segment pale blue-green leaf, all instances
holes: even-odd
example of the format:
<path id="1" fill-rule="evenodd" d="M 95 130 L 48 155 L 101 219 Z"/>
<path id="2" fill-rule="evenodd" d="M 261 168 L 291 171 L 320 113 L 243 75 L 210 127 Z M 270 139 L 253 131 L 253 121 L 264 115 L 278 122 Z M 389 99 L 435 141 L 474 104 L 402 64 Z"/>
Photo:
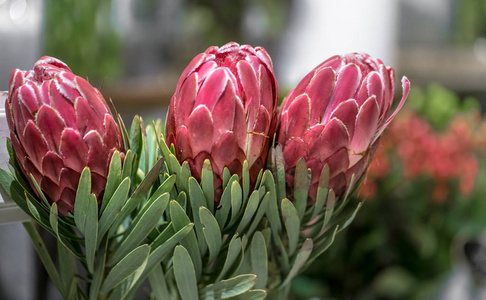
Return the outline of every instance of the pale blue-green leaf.
<path id="1" fill-rule="evenodd" d="M 85 167 L 80 177 L 74 205 L 74 217 L 76 225 L 80 231 L 84 234 L 86 221 L 86 214 L 88 206 L 88 202 L 89 196 L 91 192 L 91 176 L 89 168 Z"/>
<path id="2" fill-rule="evenodd" d="M 205 159 L 202 170 L 201 182 L 201 186 L 205 196 L 205 198 L 207 202 L 207 208 L 212 212 L 210 213 L 214 213 L 214 183 L 213 174 L 211 166 L 209 159 Z"/>
<path id="3" fill-rule="evenodd" d="M 133 162 L 134 156 L 133 158 L 133 153 L 131 149 L 130 149 L 126 152 L 123 164 L 122 175 L 122 179 L 127 178 L 125 177 L 130 177 L 132 172 Z"/>
<path id="4" fill-rule="evenodd" d="M 118 215 L 121 211 L 123 206 L 127 200 L 128 195 L 130 187 L 130 178 L 126 177 L 120 184 L 109 201 L 99 220 L 99 235 L 100 240 L 108 230 L 115 220 Z"/>
<path id="5" fill-rule="evenodd" d="M 290 271 L 285 279 L 282 284 L 282 286 L 289 284 L 292 279 L 297 275 L 299 271 L 304 265 L 308 259 L 311 254 L 313 247 L 313 243 L 312 239 L 306 239 L 303 244 L 297 255 Z"/>
<path id="6" fill-rule="evenodd" d="M 239 220 L 242 219 L 237 216 L 241 216 L 242 210 L 241 212 L 242 202 L 242 189 L 239 183 L 240 182 L 234 181 L 231 186 L 231 220 L 229 226 L 230 228 L 233 224 L 237 223 L 235 222 Z"/>
<path id="7" fill-rule="evenodd" d="M 145 267 L 148 257 L 150 250 L 150 246 L 145 244 L 134 249 L 119 262 L 114 266 L 108 274 L 101 288 L 101 292 L 105 294 L 107 293 L 130 276 L 136 273 L 141 266 Z"/>
<path id="8" fill-rule="evenodd" d="M 230 269 L 234 266 L 233 265 L 239 256 L 242 251 L 242 247 L 241 238 L 236 235 L 234 235 L 230 241 L 225 261 L 221 272 L 215 282 L 219 281 L 225 277 Z"/>
<path id="9" fill-rule="evenodd" d="M 295 207 L 297 211 L 300 220 L 301 222 L 304 214 L 307 203 L 308 193 L 310 185 L 310 175 L 304 158 L 300 158 L 296 166 L 294 178 L 294 189 Z"/>
<path id="10" fill-rule="evenodd" d="M 154 182 L 157 180 L 163 165 L 164 161 L 163 157 L 160 157 L 158 161 L 155 164 L 148 172 L 136 189 L 132 195 L 131 197 L 134 198 L 142 197 L 146 195 L 146 194 L 151 188 Z"/>
<path id="11" fill-rule="evenodd" d="M 222 231 L 224 231 L 227 220 L 228 219 L 231 206 L 231 187 L 233 182 L 238 182 L 238 176 L 239 175 L 235 174 L 228 180 L 228 183 L 224 189 L 218 209 L 215 213 L 215 216 Z"/>
<path id="12" fill-rule="evenodd" d="M 282 147 L 279 143 L 274 149 L 276 173 L 277 196 L 277 199 L 282 199 L 286 197 L 286 183 L 285 176 L 284 161 Z"/>
<path id="13" fill-rule="evenodd" d="M 256 213 L 254 218 L 251 220 L 251 224 L 249 228 L 246 233 L 250 237 L 256 229 L 260 223 L 260 222 L 265 214 L 267 212 L 270 199 L 270 193 L 266 193 L 261 202 Z"/>
<path id="14" fill-rule="evenodd" d="M 257 231 L 253 236 L 250 253 L 251 257 L 251 264 L 253 272 L 257 277 L 257 281 L 254 288 L 260 289 L 264 289 L 266 288 L 268 273 L 268 261 L 266 245 L 265 240 L 261 232 Z"/>
<path id="15" fill-rule="evenodd" d="M 248 291 L 254 286 L 257 279 L 257 276 L 253 274 L 244 274 L 225 280 L 220 281 L 216 283 L 208 285 L 200 290 L 199 296 L 201 300 L 229 299 L 228 298 L 240 295 Z"/>
<path id="16" fill-rule="evenodd" d="M 191 205 L 191 209 L 194 221 L 198 242 L 201 256 L 204 256 L 207 250 L 207 245 L 205 241 L 203 230 L 203 225 L 202 225 L 199 212 L 201 207 L 205 207 L 206 201 L 204 194 L 198 182 L 194 177 L 189 177 L 189 200 Z"/>
<path id="17" fill-rule="evenodd" d="M 94 271 L 94 264 L 95 254 L 98 243 L 97 239 L 98 227 L 98 204 L 96 196 L 94 194 L 90 194 L 88 200 L 86 213 L 85 236 L 86 261 L 87 263 L 88 269 L 92 274 Z"/>
<path id="18" fill-rule="evenodd" d="M 195 268 L 190 255 L 186 249 L 182 246 L 176 246 L 174 251 L 173 262 L 173 267 L 174 275 L 178 290 L 182 300 L 198 300 L 198 289 Z"/>
<path id="19" fill-rule="evenodd" d="M 267 294 L 266 290 L 262 290 L 256 289 L 255 290 L 251 290 L 244 293 L 240 295 L 233 297 L 227 299 L 234 300 L 262 300 L 266 298 Z"/>
<path id="20" fill-rule="evenodd" d="M 48 207 L 50 206 L 49 202 L 45 196 L 37 182 L 34 177 L 32 173 L 30 175 L 31 182 L 34 184 L 35 190 L 36 190 L 38 195 L 40 195 L 42 202 Z"/>
<path id="21" fill-rule="evenodd" d="M 125 239 L 121 242 L 120 246 L 116 249 L 112 256 L 109 260 L 107 264 L 108 266 L 112 266 L 118 263 L 126 254 L 130 252 L 145 239 L 152 230 L 155 227 L 162 215 L 163 211 L 164 202 L 161 196 L 148 208 L 137 223 L 130 225 L 134 227 L 133 228 Z"/>
<path id="22" fill-rule="evenodd" d="M 248 199 L 249 194 L 250 190 L 250 179 L 248 162 L 246 159 L 243 164 L 242 173 L 242 183 L 243 197 L 243 201 L 245 204 Z"/>
<path id="23" fill-rule="evenodd" d="M 164 274 L 161 265 L 157 265 L 150 273 L 149 276 L 148 276 L 151 288 L 156 300 L 171 300 L 167 286 Z"/>
<path id="24" fill-rule="evenodd" d="M 219 255 L 222 243 L 222 238 L 220 229 L 217 221 L 212 214 L 208 209 L 204 207 L 200 207 L 199 211 L 199 215 L 201 222 L 204 226 L 203 231 L 204 236 L 209 249 L 209 258 L 208 262 L 210 263 Z"/>
<path id="25" fill-rule="evenodd" d="M 283 198 L 281 206 L 282 214 L 282 218 L 286 229 L 288 240 L 288 252 L 289 256 L 292 256 L 297 247 L 300 231 L 300 222 L 299 218 L 298 213 L 292 202 L 286 198 Z"/>
<path id="26" fill-rule="evenodd" d="M 108 177 L 102 201 L 101 212 L 103 212 L 112 196 L 119 185 L 121 181 L 121 160 L 119 151 L 115 151 L 112 156 L 109 167 Z"/>
<path id="27" fill-rule="evenodd" d="M 256 212 L 260 203 L 259 191 L 255 190 L 251 193 L 244 213 L 237 228 L 236 232 L 240 234 L 244 234 L 244 231 L 252 219 Z"/>
<path id="28" fill-rule="evenodd" d="M 194 231 L 190 231 L 181 242 L 181 244 L 190 254 L 193 261 L 197 279 L 199 279 L 202 273 L 202 261 L 201 256 L 199 250 L 198 242 Z M 175 232 L 181 229 L 185 226 L 191 223 L 190 219 L 180 205 L 176 201 L 172 200 L 170 203 L 170 215 Z"/>
<path id="29" fill-rule="evenodd" d="M 281 234 L 282 230 L 282 226 L 280 218 L 279 208 L 279 204 L 277 200 L 276 189 L 275 183 L 272 175 L 270 171 L 266 170 L 264 173 L 262 180 L 262 185 L 264 185 L 269 194 L 269 199 L 268 206 L 266 211 L 266 215 L 273 231 L 272 232 L 274 236 Z"/>
<path id="30" fill-rule="evenodd" d="M 223 189 L 226 189 L 228 185 L 231 175 L 231 174 L 229 170 L 226 166 L 223 170 Z"/>

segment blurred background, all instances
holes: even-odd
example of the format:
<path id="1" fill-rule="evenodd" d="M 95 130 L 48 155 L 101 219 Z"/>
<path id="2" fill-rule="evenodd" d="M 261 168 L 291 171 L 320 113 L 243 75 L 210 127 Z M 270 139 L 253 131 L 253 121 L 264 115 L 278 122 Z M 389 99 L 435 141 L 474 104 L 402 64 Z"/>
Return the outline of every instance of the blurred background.
<path id="1" fill-rule="evenodd" d="M 336 238 L 334 246 L 293 283 L 292 299 L 486 299 L 486 158 L 486 120 L 484 116 L 486 101 L 486 0 L 232 0 L 60 0 L 0 0 L 0 90 L 7 90 L 10 73 L 13 69 L 31 69 L 36 60 L 44 55 L 55 56 L 68 64 L 74 73 L 87 78 L 107 99 L 111 98 L 128 125 L 136 113 L 148 119 L 163 118 L 179 75 L 193 57 L 213 45 L 220 46 L 230 41 L 264 47 L 272 57 L 282 97 L 311 69 L 330 56 L 350 52 L 367 52 L 395 68 L 397 76 L 397 98 L 401 93 L 400 79 L 404 74 L 412 81 L 412 92 L 406 105 L 386 132 L 360 193 L 366 200 L 354 223 Z M 0 225 L 0 299 L 55 299 L 59 296 L 48 285 L 28 239 L 20 223 Z"/>

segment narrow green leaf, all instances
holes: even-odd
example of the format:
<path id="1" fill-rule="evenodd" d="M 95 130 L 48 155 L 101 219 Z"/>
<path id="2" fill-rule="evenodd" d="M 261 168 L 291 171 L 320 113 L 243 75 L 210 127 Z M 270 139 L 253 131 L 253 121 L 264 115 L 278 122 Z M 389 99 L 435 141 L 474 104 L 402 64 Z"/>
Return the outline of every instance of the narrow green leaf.
<path id="1" fill-rule="evenodd" d="M 152 199 L 155 199 L 162 195 L 162 194 L 170 192 L 174 186 L 174 185 L 176 181 L 176 175 L 171 175 L 163 181 L 163 182 L 157 189 L 150 197 L 149 202 L 151 198 Z"/>
<path id="2" fill-rule="evenodd" d="M 346 206 L 349 200 L 351 192 L 354 188 L 355 179 L 355 174 L 352 174 L 347 191 L 346 192 L 344 197 L 340 202 L 340 204 L 336 211 L 336 214 L 340 214 L 340 213 Z"/>
<path id="3" fill-rule="evenodd" d="M 323 210 L 328 192 L 328 186 L 329 182 L 330 172 L 328 165 L 326 164 L 323 168 L 320 175 L 317 192 L 316 201 L 313 207 L 312 215 L 309 221 L 311 221 L 315 219 L 321 212 Z"/>
<path id="4" fill-rule="evenodd" d="M 46 247 L 41 237 L 38 232 L 33 223 L 29 222 L 24 222 L 23 225 L 25 229 L 29 235 L 31 239 L 35 249 L 45 268 L 51 280 L 63 297 L 65 298 L 68 296 L 65 292 L 64 286 L 61 279 L 51 258 L 49 252 Z"/>
<path id="5" fill-rule="evenodd" d="M 202 170 L 201 183 L 201 187 L 205 196 L 205 198 L 207 202 L 207 207 L 210 211 L 210 212 L 214 214 L 214 183 L 213 174 L 211 166 L 209 159 L 205 159 Z"/>
<path id="6" fill-rule="evenodd" d="M 201 222 L 204 226 L 203 231 L 204 236 L 209 249 L 209 258 L 208 262 L 210 263 L 219 255 L 222 243 L 222 238 L 220 229 L 217 221 L 208 209 L 204 207 L 200 207 L 199 211 L 199 215 Z"/>
<path id="7" fill-rule="evenodd" d="M 50 205 L 49 201 L 47 199 L 41 189 L 34 177 L 32 173 L 31 172 L 30 177 L 31 181 L 34 185 L 36 192 L 37 190 L 38 195 L 40 195 L 41 199 L 45 205 L 49 207 Z"/>
<path id="8" fill-rule="evenodd" d="M 308 193 L 310 185 L 310 175 L 304 158 L 300 158 L 296 166 L 294 178 L 294 189 L 295 207 L 299 216 L 299 220 L 302 220 L 307 205 Z"/>
<path id="9" fill-rule="evenodd" d="M 105 237 L 100 244 L 102 245 L 98 249 L 95 262 L 95 268 L 91 282 L 89 290 L 89 300 L 97 300 L 99 296 L 99 292 L 103 281 L 106 269 L 105 267 L 106 259 L 106 255 L 108 243 Z"/>
<path id="10" fill-rule="evenodd" d="M 163 213 L 163 208 L 164 202 L 161 196 L 145 211 L 139 221 L 131 225 L 133 228 L 125 239 L 121 242 L 120 246 L 116 249 L 112 256 L 109 260 L 107 264 L 109 266 L 113 266 L 119 261 L 128 253 L 143 241 L 157 224 Z"/>
<path id="11" fill-rule="evenodd" d="M 130 127 L 130 131 L 129 138 L 131 149 L 134 154 L 134 158 L 135 170 L 138 169 L 139 164 L 143 147 L 142 129 L 141 122 L 141 118 L 138 116 L 134 116 L 132 123 Z"/>
<path id="12" fill-rule="evenodd" d="M 248 199 L 249 194 L 250 190 L 250 178 L 248 162 L 246 159 L 243 164 L 242 173 L 242 183 L 243 197 L 243 201 L 245 204 Z"/>
<path id="13" fill-rule="evenodd" d="M 355 218 L 358 212 L 362 206 L 362 202 L 359 202 L 356 208 L 349 218 L 347 218 L 345 222 L 340 226 L 340 228 L 338 232 L 340 232 L 342 231 L 350 225 Z"/>
<path id="14" fill-rule="evenodd" d="M 276 179 L 277 191 L 277 199 L 282 199 L 286 198 L 286 183 L 285 176 L 284 161 L 282 147 L 279 143 L 274 149 L 274 156 L 276 171 L 276 176 L 275 174 Z"/>
<path id="15" fill-rule="evenodd" d="M 253 272 L 257 277 L 257 281 L 255 287 L 255 288 L 260 289 L 264 289 L 266 288 L 268 273 L 268 261 L 266 245 L 265 240 L 261 232 L 257 231 L 253 236 L 251 247 L 251 264 Z"/>
<path id="16" fill-rule="evenodd" d="M 178 195 L 175 201 L 182 207 L 184 211 L 186 211 L 187 205 L 187 196 L 185 192 L 183 191 L 181 191 Z"/>
<path id="17" fill-rule="evenodd" d="M 226 166 L 223 170 L 223 189 L 227 189 L 226 188 L 228 185 L 229 181 L 231 177 L 231 174 L 228 168 Z"/>
<path id="18" fill-rule="evenodd" d="M 314 249 L 312 257 L 309 260 L 306 264 L 303 269 L 307 267 L 317 258 L 329 248 L 332 244 L 339 229 L 339 226 L 336 226 L 334 230 L 331 235 L 328 235 L 324 237 L 324 241 L 319 245 L 318 242 L 316 243 L 318 246 Z"/>
<path id="19" fill-rule="evenodd" d="M 190 176 L 191 178 L 191 173 L 188 162 L 186 161 L 185 160 L 181 166 L 180 172 L 177 177 L 177 186 L 179 190 L 188 191 L 188 180 Z"/>
<path id="20" fill-rule="evenodd" d="M 227 255 L 221 272 L 216 281 L 217 282 L 224 278 L 232 267 L 238 257 L 242 251 L 242 247 L 241 238 L 236 235 L 234 235 L 231 240 L 229 244 Z"/>
<path id="21" fill-rule="evenodd" d="M 297 247 L 300 231 L 300 222 L 299 218 L 298 213 L 292 202 L 286 198 L 284 198 L 281 205 L 282 215 L 288 238 L 288 252 L 289 256 L 292 256 Z"/>
<path id="22" fill-rule="evenodd" d="M 233 182 L 238 182 L 238 176 L 239 175 L 235 174 L 228 180 L 228 184 L 226 185 L 222 195 L 220 203 L 218 207 L 219 209 L 215 211 L 215 216 L 222 231 L 224 231 L 227 219 L 228 219 L 231 206 L 231 187 Z"/>
<path id="23" fill-rule="evenodd" d="M 102 201 L 101 210 L 102 212 L 108 204 L 108 202 L 112 197 L 114 193 L 121 181 L 121 160 L 119 151 L 115 151 L 112 156 L 109 167 L 108 177 Z"/>
<path id="24" fill-rule="evenodd" d="M 114 266 L 108 274 L 101 288 L 102 293 L 106 294 L 127 278 L 137 272 L 139 268 L 144 269 L 147 262 L 148 257 L 150 250 L 150 246 L 145 244 L 140 246 L 133 250 L 127 255 L 118 263 Z"/>
<path id="25" fill-rule="evenodd" d="M 43 223 L 43 222 L 39 213 L 39 212 L 33 203 L 29 200 L 27 196 L 26 195 L 26 200 L 27 206 L 30 212 L 30 215 L 39 223 Z M 47 225 L 46 223 L 45 225 Z"/>
<path id="26" fill-rule="evenodd" d="M 89 168 L 85 167 L 80 177 L 74 205 L 74 217 L 76 225 L 83 235 L 84 234 L 86 221 L 86 214 L 88 207 L 88 202 L 89 196 L 91 192 L 91 176 Z"/>
<path id="27" fill-rule="evenodd" d="M 132 150 L 130 149 L 126 151 L 125 157 L 123 163 L 122 175 L 121 178 L 123 179 L 131 176 L 133 164 L 133 159 L 134 159 Z"/>
<path id="28" fill-rule="evenodd" d="M 158 161 L 155 164 L 148 172 L 146 176 L 145 176 L 132 195 L 132 198 L 136 198 L 144 196 L 151 188 L 154 182 L 157 180 L 163 165 L 164 160 L 161 156 Z"/>
<path id="29" fill-rule="evenodd" d="M 62 281 L 64 285 L 66 291 L 69 291 L 73 282 L 75 281 L 75 277 L 77 270 L 76 261 L 74 256 L 69 250 L 65 248 L 63 244 L 58 240 L 57 243 L 57 249 L 60 273 Z"/>
<path id="30" fill-rule="evenodd" d="M 330 221 L 334 211 L 334 208 L 336 200 L 335 195 L 333 189 L 329 190 L 326 202 L 326 208 L 324 220 L 322 227 L 321 232 L 325 231 Z"/>
<path id="31" fill-rule="evenodd" d="M 265 214 L 267 212 L 270 199 L 270 194 L 269 192 L 265 194 L 265 195 L 261 201 L 260 205 L 254 218 L 252 219 L 250 227 L 246 233 L 250 237 L 256 229 L 260 223 L 260 222 Z"/>
<path id="32" fill-rule="evenodd" d="M 237 228 L 236 232 L 242 235 L 248 224 L 249 224 L 256 212 L 260 203 L 260 201 L 259 192 L 255 189 L 250 196 L 244 213 Z"/>
<path id="33" fill-rule="evenodd" d="M 109 201 L 101 216 L 99 220 L 99 231 L 98 235 L 100 239 L 101 239 L 111 226 L 122 209 L 124 204 L 126 203 L 130 187 L 130 178 L 126 177 L 120 184 Z"/>
<path id="34" fill-rule="evenodd" d="M 201 256 L 199 250 L 198 242 L 194 231 L 190 231 L 186 236 L 181 242 L 181 244 L 190 254 L 193 261 L 197 279 L 199 279 L 201 275 L 202 271 L 202 261 Z M 185 212 L 182 208 L 176 201 L 172 200 L 170 203 L 170 215 L 174 229 L 177 232 L 185 226 L 191 223 Z"/>
<path id="35" fill-rule="evenodd" d="M 208 285 L 200 290 L 200 299 L 208 300 L 213 299 L 227 299 L 236 296 L 240 295 L 250 290 L 256 284 L 257 276 L 253 274 L 243 274 L 245 275 L 240 275 L 227 280 L 223 280 L 216 283 Z"/>
<path id="36" fill-rule="evenodd" d="M 165 278 L 162 267 L 158 265 L 150 272 L 149 276 L 149 280 L 151 288 L 156 300 L 171 300 L 169 292 L 167 286 Z"/>
<path id="37" fill-rule="evenodd" d="M 207 245 L 205 241 L 203 230 L 203 226 L 201 222 L 200 215 L 200 208 L 206 206 L 206 200 L 203 192 L 199 184 L 195 178 L 191 177 L 189 179 L 189 198 L 197 236 L 201 256 L 204 256 L 207 250 Z"/>
<path id="38" fill-rule="evenodd" d="M 233 297 L 227 299 L 234 300 L 262 300 L 266 298 L 267 294 L 266 290 L 262 290 L 254 289 L 256 290 L 251 290 L 244 293 L 240 295 Z"/>
<path id="39" fill-rule="evenodd" d="M 231 221 L 229 226 L 230 226 L 240 219 L 236 217 L 240 215 L 241 211 L 240 212 L 242 205 L 242 189 L 238 181 L 234 181 L 231 186 Z"/>
<path id="40" fill-rule="evenodd" d="M 266 215 L 270 223 L 270 227 L 272 228 L 272 232 L 274 236 L 281 234 L 282 230 L 282 226 L 280 218 L 279 209 L 279 205 L 277 199 L 275 182 L 271 173 L 269 170 L 266 170 L 263 175 L 262 182 L 266 189 L 269 193 L 269 201 L 266 213 Z"/>
<path id="41" fill-rule="evenodd" d="M 180 295 L 182 300 L 199 300 L 197 283 L 196 274 L 195 268 L 190 255 L 186 249 L 182 246 L 176 246 L 174 253 L 173 260 L 173 267 L 175 279 L 177 286 Z"/>
<path id="42" fill-rule="evenodd" d="M 98 237 L 98 203 L 95 194 L 90 194 L 88 199 L 86 215 L 85 233 L 86 262 L 87 261 L 88 270 L 92 273 L 94 272 L 94 262 L 95 254 L 98 243 L 97 239 Z"/>
<path id="43" fill-rule="evenodd" d="M 299 271 L 306 262 L 308 259 L 312 251 L 313 247 L 313 243 L 312 239 L 306 239 L 303 244 L 296 257 L 291 269 L 286 278 L 282 284 L 282 286 L 289 284 L 292 279 L 297 275 Z"/>

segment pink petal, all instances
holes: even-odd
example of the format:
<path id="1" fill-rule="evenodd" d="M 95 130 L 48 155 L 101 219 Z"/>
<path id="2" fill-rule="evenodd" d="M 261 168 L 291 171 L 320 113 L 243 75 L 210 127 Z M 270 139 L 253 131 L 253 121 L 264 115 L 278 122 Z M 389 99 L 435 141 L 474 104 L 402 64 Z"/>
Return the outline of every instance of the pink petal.
<path id="1" fill-rule="evenodd" d="M 212 111 L 215 105 L 221 96 L 224 91 L 229 80 L 226 69 L 220 68 L 214 70 L 204 82 L 201 87 L 196 98 L 195 106 L 203 105 L 207 106 L 210 111 Z"/>
<path id="2" fill-rule="evenodd" d="M 234 136 L 231 132 L 225 132 L 216 142 L 213 146 L 210 153 L 214 163 L 213 168 L 222 173 L 224 166 L 228 167 L 232 164 L 234 160 L 238 160 L 242 163 L 245 159 L 245 154 L 242 149 L 238 147 L 238 144 Z"/>
<path id="3" fill-rule="evenodd" d="M 75 195 L 76 195 L 75 191 L 67 188 L 65 188 L 62 192 L 60 198 L 56 203 L 58 206 L 59 213 L 63 215 L 67 215 L 69 213 L 67 212 L 74 213 L 74 209 Z"/>
<path id="4" fill-rule="evenodd" d="M 238 145 L 241 149 L 245 149 L 245 147 L 247 140 L 248 137 L 246 118 L 245 112 L 242 101 L 238 98 L 236 102 L 234 114 L 233 128 L 231 130 L 233 133 L 238 143 Z"/>
<path id="5" fill-rule="evenodd" d="M 43 177 L 38 183 L 40 186 L 42 191 L 51 203 L 59 200 L 61 196 L 64 187 L 60 186 L 60 185 L 53 181 L 48 177 Z"/>
<path id="6" fill-rule="evenodd" d="M 260 104 L 264 106 L 269 112 L 275 112 L 278 105 L 278 85 L 274 75 L 272 71 L 260 65 L 258 71 L 259 75 L 260 93 Z"/>
<path id="7" fill-rule="evenodd" d="M 246 156 L 248 160 L 249 166 L 252 166 L 255 161 L 262 155 L 265 155 L 261 152 L 264 148 L 267 141 L 270 137 L 267 136 L 270 125 L 270 117 L 267 111 L 262 105 L 255 123 L 253 129 L 248 133 L 247 146 L 245 150 Z"/>
<path id="8" fill-rule="evenodd" d="M 123 144 L 122 139 L 121 132 L 117 124 L 113 118 L 112 114 L 107 113 L 104 117 L 104 125 L 103 123 L 104 128 L 103 143 L 107 148 L 115 148 L 121 151 L 123 151 Z"/>
<path id="9" fill-rule="evenodd" d="M 63 188 L 66 187 L 73 190 L 77 190 L 81 173 L 76 171 L 69 168 L 64 168 L 61 170 L 60 177 L 60 184 Z"/>
<path id="10" fill-rule="evenodd" d="M 59 153 L 59 147 L 61 139 L 61 135 L 66 125 L 61 117 L 57 111 L 50 106 L 44 104 L 39 110 L 37 114 L 37 118 L 36 122 L 45 139 L 50 150 Z"/>
<path id="11" fill-rule="evenodd" d="M 311 124 L 314 124 L 327 121 L 322 119 L 325 113 L 328 106 L 333 93 L 336 76 L 335 72 L 330 68 L 324 68 L 317 71 L 315 75 L 312 79 L 307 87 L 306 92 L 311 100 L 311 117 L 310 115 Z"/>
<path id="12" fill-rule="evenodd" d="M 33 121 L 29 121 L 26 126 L 24 130 L 23 134 L 20 138 L 20 142 L 25 150 L 26 155 L 30 157 L 33 163 L 38 170 L 40 170 L 43 157 L 48 150 L 47 143 L 38 127 L 37 127 Z"/>
<path id="13" fill-rule="evenodd" d="M 99 200 L 101 195 L 102 196 L 105 189 L 106 184 L 107 180 L 106 177 L 103 176 L 95 172 L 91 172 L 91 182 L 92 184 L 91 188 L 91 192 L 96 195 Z"/>
<path id="14" fill-rule="evenodd" d="M 184 70 L 180 77 L 176 90 L 179 90 L 185 79 L 189 74 L 193 72 L 205 61 L 207 56 L 205 53 L 201 53 L 192 59 L 192 60 Z"/>
<path id="15" fill-rule="evenodd" d="M 197 88 L 197 74 L 193 73 L 187 78 L 181 88 L 173 97 L 173 102 L 172 113 L 173 115 L 175 128 L 181 126 L 186 123 L 187 119 L 194 107 L 196 98 Z"/>
<path id="16" fill-rule="evenodd" d="M 187 124 L 187 132 L 189 133 L 190 145 L 192 146 L 192 150 L 194 154 L 205 151 L 209 153 L 214 143 L 213 138 L 213 134 L 214 130 L 213 125 L 213 120 L 210 112 L 208 108 L 204 105 L 198 105 L 189 117 Z"/>
<path id="17" fill-rule="evenodd" d="M 101 135 L 96 130 L 91 130 L 82 138 L 89 147 L 88 157 L 88 161 L 87 165 L 92 172 L 96 172 L 104 175 L 107 171 L 108 165 L 107 167 L 108 155 L 108 148 L 103 145 L 103 141 Z"/>
<path id="18" fill-rule="evenodd" d="M 42 172 L 45 177 L 47 177 L 54 182 L 54 183 L 59 184 L 59 179 L 61 174 L 61 170 L 64 166 L 64 163 L 60 156 L 56 153 L 52 151 L 48 151 L 50 152 L 47 152 L 42 161 Z"/>
<path id="19" fill-rule="evenodd" d="M 362 157 L 362 153 L 370 146 L 372 142 L 378 127 L 379 109 L 378 105 L 374 96 L 372 96 L 365 102 L 358 113 L 356 120 L 355 133 L 351 145 L 350 162 L 351 167 Z"/>
<path id="20" fill-rule="evenodd" d="M 288 109 L 287 116 L 287 121 L 285 125 L 286 129 L 286 138 L 289 139 L 295 137 L 302 137 L 304 133 L 308 128 L 309 124 L 309 120 L 311 113 L 311 99 L 305 94 L 303 94 L 294 99 Z"/>
<path id="21" fill-rule="evenodd" d="M 323 120 L 328 120 L 328 117 L 331 113 L 340 103 L 352 98 L 353 98 L 360 84 L 361 80 L 361 72 L 359 68 L 354 64 L 348 64 L 341 69 L 337 76 L 334 93 L 333 97 L 330 104 L 327 109 Z"/>
<path id="22" fill-rule="evenodd" d="M 92 130 L 101 130 L 103 123 L 103 115 L 100 115 L 101 111 L 95 111 L 91 105 L 82 97 L 78 97 L 75 101 L 74 107 L 76 115 L 77 127 L 79 130 L 81 135 L 84 136 L 88 132 Z"/>
<path id="23" fill-rule="evenodd" d="M 339 119 L 333 118 L 335 119 L 331 119 L 324 129 L 314 142 L 313 144 L 308 144 L 309 148 L 308 157 L 313 158 L 313 157 L 318 158 L 323 161 L 327 158 L 333 154 L 339 149 L 346 147 L 347 149 L 349 142 L 349 135 L 344 124 Z"/>
<path id="24" fill-rule="evenodd" d="M 177 157 L 179 160 L 181 162 L 189 158 L 193 158 L 193 154 L 192 147 L 190 141 L 189 134 L 187 130 L 187 127 L 183 126 L 182 126 L 178 128 L 176 135 L 175 148 Z M 199 153 L 194 153 L 196 155 Z"/>
<path id="25" fill-rule="evenodd" d="M 331 114 L 330 118 L 336 118 L 340 120 L 345 126 L 351 139 L 353 138 L 356 119 L 359 109 L 358 105 L 354 99 L 350 99 L 340 104 L 336 108 Z"/>
<path id="26" fill-rule="evenodd" d="M 73 103 L 66 99 L 60 92 L 56 86 L 55 82 L 51 81 L 49 89 L 50 93 L 49 96 L 50 104 L 54 109 L 58 111 L 60 115 L 66 124 L 67 127 L 76 127 L 76 118 Z"/>
<path id="27" fill-rule="evenodd" d="M 283 154 L 285 165 L 285 169 L 289 169 L 295 167 L 297 164 L 298 160 L 302 157 L 306 157 L 306 153 L 307 151 L 306 146 L 304 142 L 301 138 L 294 138 L 287 140 L 285 147 L 283 149 Z"/>
<path id="28" fill-rule="evenodd" d="M 229 81 L 224 91 L 212 110 L 212 115 L 213 119 L 214 129 L 217 135 L 220 135 L 227 131 L 233 130 L 234 126 L 233 122 L 235 117 L 236 102 L 241 101 L 236 96 L 234 87 L 233 82 Z"/>
<path id="29" fill-rule="evenodd" d="M 61 137 L 60 152 L 66 167 L 70 168 L 77 172 L 81 173 L 83 169 L 87 166 L 88 153 L 89 149 L 86 143 L 82 138 L 77 131 L 71 128 L 65 128 L 63 132 Z"/>
<path id="30" fill-rule="evenodd" d="M 244 92 L 244 97 L 242 94 L 242 99 L 245 107 L 251 111 L 256 110 L 260 105 L 260 90 L 258 82 L 255 71 L 251 65 L 247 62 L 243 60 L 237 61 L 236 67 Z"/>
<path id="31" fill-rule="evenodd" d="M 101 94 L 98 89 L 95 88 L 84 79 L 75 75 L 74 82 L 76 85 L 79 92 L 86 101 L 92 108 L 100 117 L 107 113 L 111 112 L 110 111 L 106 102 Z"/>

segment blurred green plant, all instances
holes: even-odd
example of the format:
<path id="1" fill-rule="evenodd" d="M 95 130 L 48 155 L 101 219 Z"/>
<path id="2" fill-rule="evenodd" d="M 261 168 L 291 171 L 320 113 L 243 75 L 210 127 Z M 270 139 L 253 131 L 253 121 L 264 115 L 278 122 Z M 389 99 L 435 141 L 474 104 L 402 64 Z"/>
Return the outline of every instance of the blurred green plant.
<path id="1" fill-rule="evenodd" d="M 471 44 L 475 42 L 478 37 L 486 37 L 486 0 L 456 0 L 454 3 L 455 11 L 453 30 L 453 41 L 458 44 Z"/>
<path id="2" fill-rule="evenodd" d="M 105 77 L 115 77 L 119 75 L 122 69 L 121 64 L 121 42 L 113 24 L 112 1 L 86 0 L 81 1 L 71 0 L 56 1 L 52 0 L 46 0 L 44 5 L 43 44 L 43 53 L 69 62 L 71 69 L 84 78 L 89 74 L 91 81 L 101 82 Z"/>

